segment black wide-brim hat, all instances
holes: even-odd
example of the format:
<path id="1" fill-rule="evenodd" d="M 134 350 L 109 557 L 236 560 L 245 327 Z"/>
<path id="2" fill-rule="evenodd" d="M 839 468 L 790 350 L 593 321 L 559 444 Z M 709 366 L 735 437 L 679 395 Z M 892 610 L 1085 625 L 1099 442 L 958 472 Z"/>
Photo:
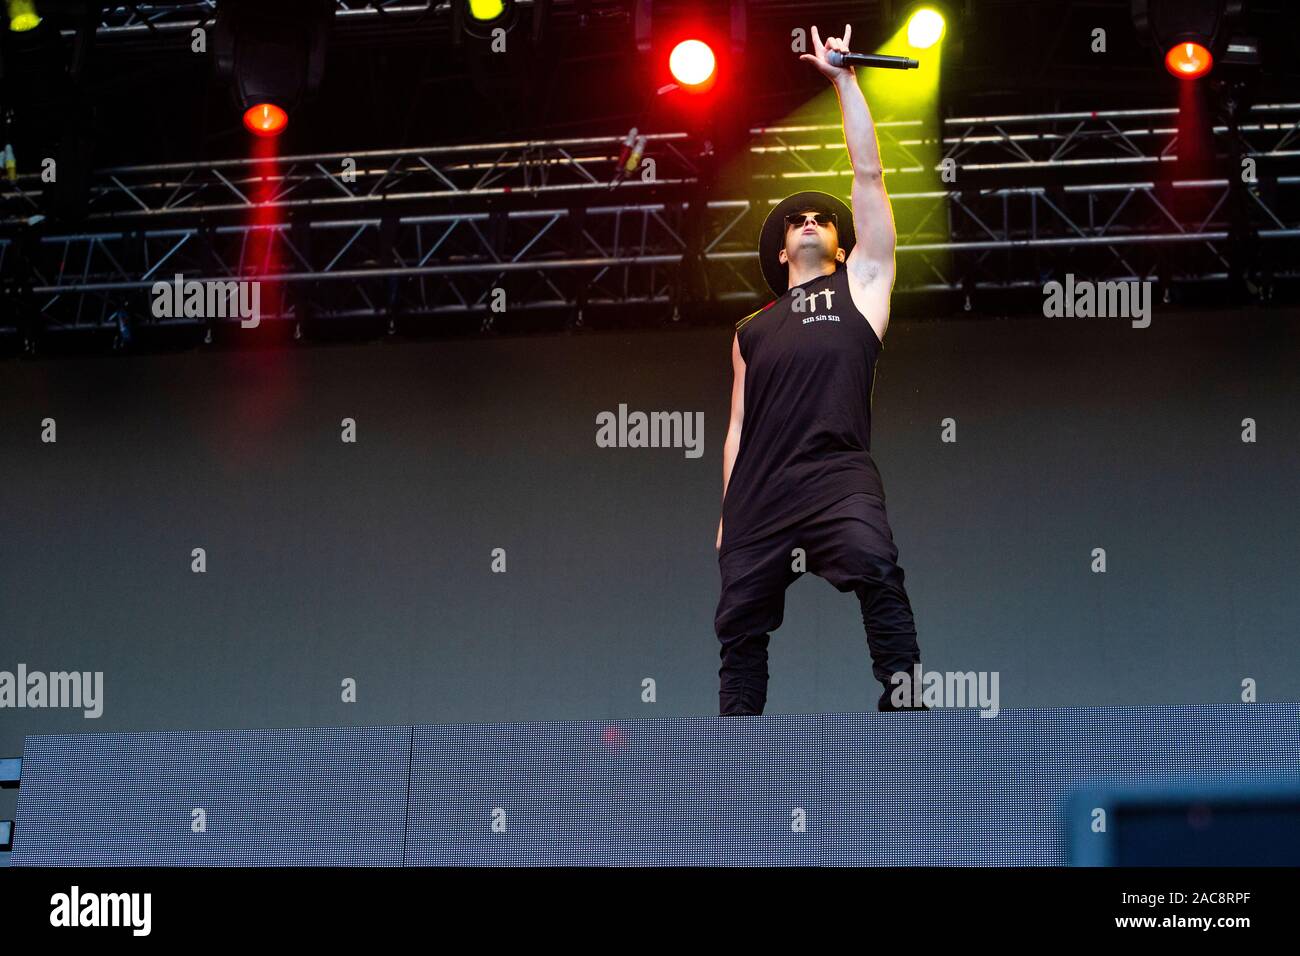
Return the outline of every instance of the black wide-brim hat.
<path id="1" fill-rule="evenodd" d="M 778 256 L 784 246 L 786 216 L 810 209 L 825 213 L 832 213 L 836 215 L 839 246 L 845 250 L 846 257 L 852 250 L 856 239 L 850 206 L 833 195 L 818 191 L 805 191 L 791 195 L 775 205 L 766 218 L 760 232 L 759 245 L 760 263 L 765 279 L 778 298 L 789 290 L 788 266 L 779 261 Z M 843 268 L 845 264 L 839 263 L 836 268 Z"/>

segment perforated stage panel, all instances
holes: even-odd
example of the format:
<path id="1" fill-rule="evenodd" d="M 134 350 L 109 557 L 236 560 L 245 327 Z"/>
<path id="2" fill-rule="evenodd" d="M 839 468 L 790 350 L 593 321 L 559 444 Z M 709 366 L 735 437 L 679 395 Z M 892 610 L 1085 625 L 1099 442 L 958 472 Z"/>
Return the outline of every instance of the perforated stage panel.
<path id="1" fill-rule="evenodd" d="M 402 862 L 410 746 L 410 727 L 28 736 L 25 742 L 11 865 L 394 865 Z M 195 832 L 195 809 L 202 810 L 205 832 Z"/>
<path id="2" fill-rule="evenodd" d="M 1300 704 L 1006 711 L 991 720 L 973 711 L 783 717 L 551 722 L 361 729 L 28 737 L 14 839 L 13 865 L 111 864 L 853 864 L 1046 865 L 1067 863 L 1065 800 L 1074 788 L 1172 781 L 1192 788 L 1300 780 Z M 208 807 L 208 833 L 191 832 L 191 808 Z"/>
<path id="3" fill-rule="evenodd" d="M 823 718 L 766 716 L 759 718 L 709 718 L 464 726 L 417 726 L 412 767 L 409 860 L 413 864 L 642 863 L 817 864 L 821 856 Z M 792 827 L 792 814 L 802 809 L 812 823 L 803 833 Z M 863 725 L 879 718 L 858 717 Z"/>

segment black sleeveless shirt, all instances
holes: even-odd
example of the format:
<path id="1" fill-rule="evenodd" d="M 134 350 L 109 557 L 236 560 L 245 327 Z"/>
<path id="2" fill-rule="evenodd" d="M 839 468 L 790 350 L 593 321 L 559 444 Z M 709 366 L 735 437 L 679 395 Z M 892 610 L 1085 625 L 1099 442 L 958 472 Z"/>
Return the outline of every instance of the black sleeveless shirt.
<path id="1" fill-rule="evenodd" d="M 737 323 L 738 346 L 745 363 L 744 410 L 739 448 L 724 497 L 722 553 L 793 525 L 849 495 L 863 491 L 884 498 L 882 481 L 870 453 L 870 408 L 876 362 L 884 345 L 851 299 L 846 269 L 839 268 L 830 276 L 820 276 L 791 289 L 772 304 Z M 800 299 L 797 290 L 803 290 L 803 311 L 794 310 Z"/>

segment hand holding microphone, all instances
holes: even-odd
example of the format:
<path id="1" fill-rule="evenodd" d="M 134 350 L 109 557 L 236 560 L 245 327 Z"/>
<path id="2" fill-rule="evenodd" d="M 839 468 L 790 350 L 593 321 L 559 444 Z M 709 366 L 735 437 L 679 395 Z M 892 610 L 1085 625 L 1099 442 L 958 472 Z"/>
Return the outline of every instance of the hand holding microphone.
<path id="1" fill-rule="evenodd" d="M 853 53 L 848 50 L 848 42 L 851 35 L 851 25 L 846 25 L 843 38 L 829 37 L 823 44 L 816 26 L 812 27 L 811 33 L 815 54 L 804 54 L 799 58 L 812 63 L 833 82 L 850 75 L 853 67 L 858 66 L 899 69 L 916 69 L 919 65 L 917 60 L 900 56 Z"/>

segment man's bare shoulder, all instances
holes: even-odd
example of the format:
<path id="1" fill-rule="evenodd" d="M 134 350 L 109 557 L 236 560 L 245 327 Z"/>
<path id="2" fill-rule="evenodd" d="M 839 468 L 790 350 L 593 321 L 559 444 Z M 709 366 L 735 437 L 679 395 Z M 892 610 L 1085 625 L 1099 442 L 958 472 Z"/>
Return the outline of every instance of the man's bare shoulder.
<path id="1" fill-rule="evenodd" d="M 779 300 L 773 300 L 743 318 L 736 323 L 735 330 L 738 333 L 750 323 L 753 319 L 772 307 Z"/>

